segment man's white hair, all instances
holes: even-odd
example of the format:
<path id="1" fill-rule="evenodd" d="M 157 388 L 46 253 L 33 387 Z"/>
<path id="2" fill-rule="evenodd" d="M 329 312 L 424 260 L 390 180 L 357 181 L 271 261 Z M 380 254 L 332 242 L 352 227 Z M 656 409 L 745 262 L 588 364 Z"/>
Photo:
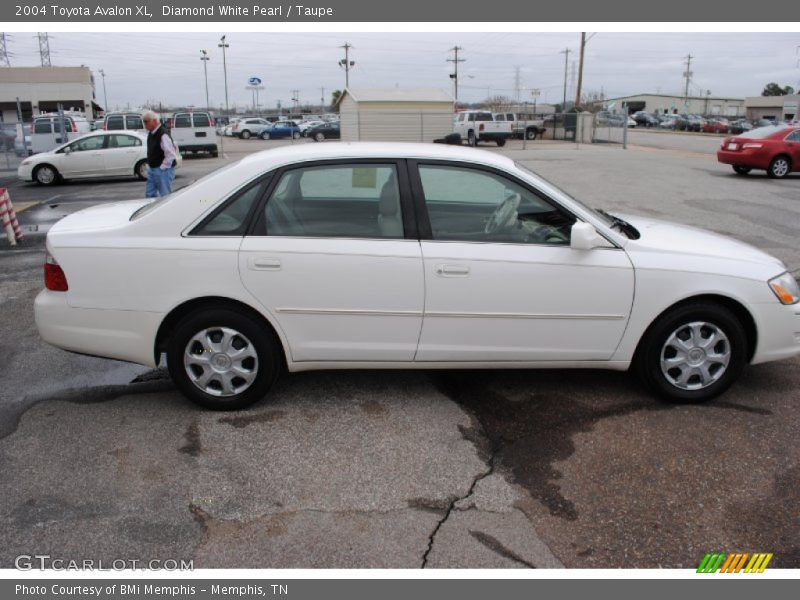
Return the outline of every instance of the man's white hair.
<path id="1" fill-rule="evenodd" d="M 142 119 L 145 120 L 145 119 L 150 120 L 154 120 L 158 121 L 159 119 L 158 114 L 151 110 L 147 110 L 142 113 Z"/>

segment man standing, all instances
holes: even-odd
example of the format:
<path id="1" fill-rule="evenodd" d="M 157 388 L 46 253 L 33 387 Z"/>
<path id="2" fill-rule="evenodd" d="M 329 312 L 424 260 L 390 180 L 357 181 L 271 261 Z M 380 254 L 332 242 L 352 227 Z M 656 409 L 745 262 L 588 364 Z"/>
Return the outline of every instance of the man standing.
<path id="1" fill-rule="evenodd" d="M 175 176 L 176 156 L 177 151 L 171 137 L 165 130 L 158 116 L 155 112 L 148 110 L 143 113 L 142 118 L 145 127 L 148 131 L 147 144 L 147 160 L 149 168 L 148 177 L 146 184 L 146 197 L 153 198 L 171 193 L 172 189 L 172 182 Z"/>

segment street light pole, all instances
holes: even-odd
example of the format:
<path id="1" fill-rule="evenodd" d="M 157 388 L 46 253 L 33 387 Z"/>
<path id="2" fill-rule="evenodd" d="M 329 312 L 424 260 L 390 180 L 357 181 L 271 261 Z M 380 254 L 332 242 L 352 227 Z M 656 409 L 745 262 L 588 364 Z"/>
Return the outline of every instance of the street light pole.
<path id="1" fill-rule="evenodd" d="M 208 87 L 207 66 L 207 62 L 211 59 L 208 55 L 206 50 L 200 49 L 201 54 L 200 58 L 203 62 L 205 78 L 206 105 L 206 110 L 210 110 L 209 96 Z"/>
<path id="2" fill-rule="evenodd" d="M 100 69 L 99 71 L 102 77 L 104 96 L 104 114 L 108 113 L 108 109 L 109 109 L 108 105 L 106 89 L 105 78 L 105 74 L 103 69 Z"/>
<path id="3" fill-rule="evenodd" d="M 226 67 L 226 49 L 229 45 L 226 41 L 226 35 L 223 35 L 220 40 L 218 47 L 222 48 L 223 58 L 224 81 L 225 91 L 225 106 L 226 114 L 229 115 L 228 94 L 227 70 Z"/>

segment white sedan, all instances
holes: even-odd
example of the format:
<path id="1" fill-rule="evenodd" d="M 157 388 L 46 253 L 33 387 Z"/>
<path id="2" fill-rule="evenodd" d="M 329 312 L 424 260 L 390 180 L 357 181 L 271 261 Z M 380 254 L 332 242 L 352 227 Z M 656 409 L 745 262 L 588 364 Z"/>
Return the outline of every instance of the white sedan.
<path id="1" fill-rule="evenodd" d="M 60 220 L 48 233 L 44 288 L 34 303 L 39 334 L 51 344 L 72 351 L 156 366 L 164 352 L 175 384 L 192 400 L 211 409 L 240 409 L 264 397 L 281 370 L 350 369 L 598 368 L 636 371 L 649 389 L 670 400 L 696 402 L 722 394 L 748 365 L 800 355 L 800 312 L 798 284 L 778 259 L 744 243 L 702 230 L 639 217 L 606 214 L 586 207 L 509 158 L 472 149 L 436 145 L 364 143 L 283 147 L 254 154 L 158 201 L 127 201 L 90 208 Z"/>
<path id="2" fill-rule="evenodd" d="M 65 179 L 124 176 L 135 176 L 145 180 L 148 173 L 146 135 L 131 131 L 97 131 L 75 139 L 46 152 L 38 153 L 23 160 L 18 169 L 18 177 L 25 181 L 33 181 L 43 185 L 51 185 Z"/>

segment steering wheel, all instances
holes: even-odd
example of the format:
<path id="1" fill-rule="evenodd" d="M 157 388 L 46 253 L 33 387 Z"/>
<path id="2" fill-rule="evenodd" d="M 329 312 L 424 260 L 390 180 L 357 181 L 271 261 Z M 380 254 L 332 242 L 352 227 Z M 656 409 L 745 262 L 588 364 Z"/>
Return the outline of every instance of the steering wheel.
<path id="1" fill-rule="evenodd" d="M 521 201 L 520 195 L 516 193 L 504 200 L 494 211 L 487 221 L 484 230 L 484 234 L 493 234 L 505 228 L 512 226 L 516 221 L 518 217 L 517 210 Z"/>

